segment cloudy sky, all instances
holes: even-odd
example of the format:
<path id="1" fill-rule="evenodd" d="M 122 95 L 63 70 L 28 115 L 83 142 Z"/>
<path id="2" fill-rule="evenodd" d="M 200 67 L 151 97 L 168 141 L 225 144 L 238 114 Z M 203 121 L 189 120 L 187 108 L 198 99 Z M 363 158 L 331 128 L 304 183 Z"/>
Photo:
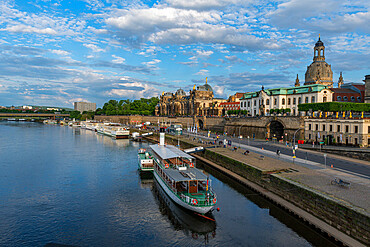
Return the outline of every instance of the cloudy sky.
<path id="1" fill-rule="evenodd" d="M 187 92 L 196 84 L 204 84 L 206 76 L 217 97 L 226 97 L 232 93 L 259 90 L 262 85 L 267 88 L 293 85 L 297 74 L 304 83 L 304 74 L 313 57 L 313 47 L 320 33 L 326 48 L 326 60 L 332 67 L 334 74 L 334 82 L 338 82 L 339 72 L 343 72 L 345 82 L 361 82 L 366 74 L 370 74 L 370 2 L 362 0 L 347 1 L 331 0 L 298 0 L 278 1 L 256 0 L 164 0 L 160 1 L 90 0 L 1 0 L 0 5 L 0 105 L 49 105 L 71 107 L 74 101 L 85 101 L 96 102 L 100 107 L 110 99 L 135 99 L 160 95 L 164 91 L 172 92 L 181 87 Z"/>

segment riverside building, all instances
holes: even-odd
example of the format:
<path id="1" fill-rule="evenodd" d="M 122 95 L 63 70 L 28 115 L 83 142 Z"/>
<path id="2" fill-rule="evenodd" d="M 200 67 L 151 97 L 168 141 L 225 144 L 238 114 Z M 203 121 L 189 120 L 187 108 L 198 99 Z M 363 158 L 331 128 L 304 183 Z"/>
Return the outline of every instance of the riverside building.
<path id="1" fill-rule="evenodd" d="M 81 112 L 79 113 L 81 113 L 85 111 L 95 111 L 96 109 L 96 103 L 82 102 L 74 102 L 74 110 L 79 111 Z"/>
<path id="2" fill-rule="evenodd" d="M 249 115 L 253 116 L 262 115 L 269 115 L 271 110 L 283 110 L 289 115 L 297 116 L 300 114 L 298 110 L 298 105 L 305 103 L 317 103 L 337 101 L 342 102 L 352 102 L 363 103 L 366 99 L 365 88 L 365 84 L 351 83 L 344 84 L 343 78 L 341 72 L 338 82 L 338 88 L 333 88 L 333 73 L 330 65 L 325 60 L 325 47 L 319 36 L 319 38 L 314 47 L 314 53 L 313 62 L 307 68 L 305 75 L 305 83 L 301 86 L 297 75 L 296 81 L 294 87 L 286 87 L 270 89 L 264 89 L 264 86 L 259 92 L 252 92 L 244 94 L 240 101 L 240 109 L 248 111 Z M 370 76 L 366 76 L 365 81 L 368 81 L 368 97 L 370 103 Z"/>
<path id="3" fill-rule="evenodd" d="M 321 119 L 317 118 L 309 118 L 304 120 L 305 126 L 305 141 L 318 143 L 323 142 L 330 145 L 335 144 L 346 145 L 350 145 L 364 147 L 369 147 L 370 143 L 370 118 L 350 118 L 335 118 L 334 119 L 328 118 Z"/>

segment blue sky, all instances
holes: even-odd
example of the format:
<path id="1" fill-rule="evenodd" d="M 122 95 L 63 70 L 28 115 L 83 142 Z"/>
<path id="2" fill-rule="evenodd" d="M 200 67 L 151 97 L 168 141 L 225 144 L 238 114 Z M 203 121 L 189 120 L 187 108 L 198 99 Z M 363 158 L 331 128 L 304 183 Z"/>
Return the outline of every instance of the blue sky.
<path id="1" fill-rule="evenodd" d="M 312 62 L 314 45 L 320 33 L 326 48 L 326 60 L 332 67 L 336 83 L 342 70 L 345 82 L 361 83 L 365 75 L 370 74 L 370 1 L 304 0 L 277 1 L 245 0 L 174 0 L 156 1 L 90 0 L 1 0 L 0 5 L 0 105 L 49 105 L 71 107 L 74 101 L 96 102 L 99 108 L 110 99 L 135 99 L 160 95 L 164 91 L 174 92 L 181 87 L 187 92 L 196 84 L 204 84 L 206 76 L 217 97 L 226 97 L 237 92 L 258 91 L 262 85 L 266 88 L 293 86 L 297 73 L 302 84 L 307 66 Z"/>

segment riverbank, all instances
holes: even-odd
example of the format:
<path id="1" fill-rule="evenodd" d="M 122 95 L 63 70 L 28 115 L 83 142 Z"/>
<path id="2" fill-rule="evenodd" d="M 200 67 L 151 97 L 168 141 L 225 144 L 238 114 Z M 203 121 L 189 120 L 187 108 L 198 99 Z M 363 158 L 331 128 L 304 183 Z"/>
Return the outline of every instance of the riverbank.
<path id="1" fill-rule="evenodd" d="M 370 219 L 369 214 L 370 208 L 368 194 L 369 196 L 369 183 L 364 179 L 352 184 L 350 188 L 343 188 L 330 184 L 335 171 L 330 171 L 314 170 L 291 163 L 267 157 L 263 157 L 259 154 L 250 152 L 248 156 L 244 155 L 241 150 L 234 151 L 229 148 L 208 148 L 205 152 L 197 154 L 198 158 L 226 174 L 260 193 L 272 201 L 291 212 L 345 245 L 350 246 L 361 246 L 360 241 L 366 245 L 370 244 L 369 239 Z M 201 145 L 207 147 L 207 145 L 200 143 L 182 136 L 179 140 L 181 144 L 182 148 L 186 148 Z M 178 138 L 173 138 L 167 135 L 167 143 L 177 144 Z"/>

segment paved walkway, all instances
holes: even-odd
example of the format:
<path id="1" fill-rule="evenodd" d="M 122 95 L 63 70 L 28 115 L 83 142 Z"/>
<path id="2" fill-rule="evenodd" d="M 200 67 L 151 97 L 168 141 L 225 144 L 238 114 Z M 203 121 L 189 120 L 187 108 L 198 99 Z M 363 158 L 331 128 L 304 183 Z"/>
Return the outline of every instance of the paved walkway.
<path id="1" fill-rule="evenodd" d="M 370 214 L 370 179 L 366 177 L 360 176 L 346 172 L 317 163 L 296 158 L 293 164 L 292 157 L 287 155 L 278 155 L 274 152 L 242 144 L 235 152 L 233 147 L 222 148 L 224 147 L 211 148 L 214 151 L 239 161 L 258 168 L 265 172 L 276 173 L 280 176 L 298 183 L 325 195 L 341 201 L 349 206 L 358 208 L 359 210 L 363 210 L 366 214 Z M 350 187 L 346 188 L 331 184 L 331 182 L 336 176 L 351 183 Z M 209 146 L 213 145 L 204 145 L 198 142 L 199 138 L 195 140 L 184 136 L 180 138 L 197 145 Z M 250 150 L 249 156 L 242 153 L 246 150 Z M 235 146 L 239 147 L 239 143 Z M 264 159 L 260 158 L 264 155 Z M 204 137 L 201 139 L 208 139 Z"/>

